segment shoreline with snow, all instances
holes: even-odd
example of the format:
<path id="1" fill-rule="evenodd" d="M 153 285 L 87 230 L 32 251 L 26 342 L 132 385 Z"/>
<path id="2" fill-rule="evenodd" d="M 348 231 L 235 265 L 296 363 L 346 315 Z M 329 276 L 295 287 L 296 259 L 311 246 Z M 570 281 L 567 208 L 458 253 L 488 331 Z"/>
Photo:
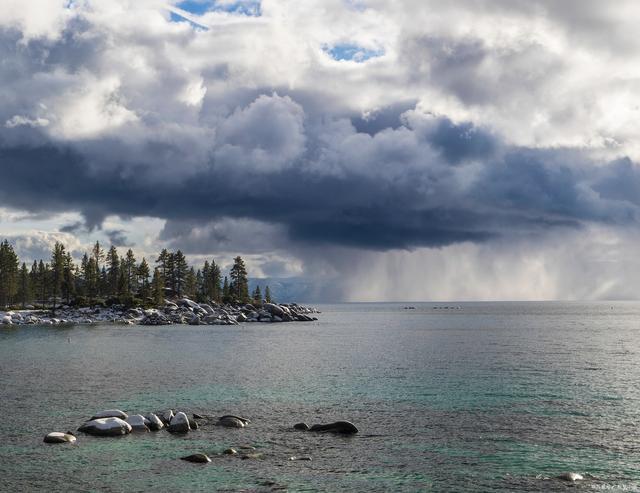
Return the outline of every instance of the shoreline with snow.
<path id="1" fill-rule="evenodd" d="M 5 325 L 56 325 L 108 323 L 131 325 L 236 325 L 247 322 L 278 323 L 298 321 L 303 322 L 318 320 L 314 315 L 320 313 L 317 309 L 293 303 L 279 304 L 264 302 L 260 304 L 239 304 L 198 303 L 187 298 L 181 298 L 174 301 L 166 301 L 162 307 L 144 309 L 136 307 L 128 308 L 122 305 L 82 307 L 78 308 L 64 305 L 56 310 L 30 309 L 0 312 L 0 324 Z"/>

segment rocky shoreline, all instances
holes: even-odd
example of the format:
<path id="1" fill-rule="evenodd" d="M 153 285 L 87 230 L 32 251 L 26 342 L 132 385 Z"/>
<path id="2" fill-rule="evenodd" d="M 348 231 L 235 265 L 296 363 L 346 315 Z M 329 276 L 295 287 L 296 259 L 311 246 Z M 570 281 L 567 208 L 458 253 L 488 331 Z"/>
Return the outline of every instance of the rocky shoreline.
<path id="1" fill-rule="evenodd" d="M 237 325 L 250 322 L 275 323 L 299 321 L 314 321 L 318 319 L 312 315 L 320 313 L 317 309 L 293 303 L 279 304 L 264 302 L 260 304 L 232 304 L 198 303 L 187 298 L 182 298 L 167 302 L 161 307 L 144 309 L 136 307 L 128 308 L 122 305 L 113 305 L 109 307 L 99 306 L 77 308 L 64 305 L 54 311 L 46 310 L 29 309 L 0 312 L 0 323 L 4 325 L 52 325 L 110 323 L 133 325 L 171 325 L 175 324 L 202 325 Z"/>

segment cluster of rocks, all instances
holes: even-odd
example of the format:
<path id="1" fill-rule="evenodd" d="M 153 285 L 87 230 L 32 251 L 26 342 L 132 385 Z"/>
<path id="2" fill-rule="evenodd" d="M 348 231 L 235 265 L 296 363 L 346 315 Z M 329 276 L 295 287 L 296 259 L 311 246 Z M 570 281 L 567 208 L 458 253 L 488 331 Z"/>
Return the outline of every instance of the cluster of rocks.
<path id="1" fill-rule="evenodd" d="M 93 307 L 73 308 L 65 305 L 53 312 L 32 309 L 0 312 L 0 323 L 7 325 L 23 325 L 28 324 L 47 325 L 109 323 L 119 323 L 133 325 L 164 325 L 179 324 L 202 325 L 237 325 L 243 322 L 270 322 L 311 321 L 318 319 L 311 315 L 319 313 L 316 309 L 299 305 L 295 303 L 285 304 L 264 303 L 260 304 L 232 304 L 198 303 L 187 298 L 181 298 L 174 301 L 166 301 L 162 307 L 149 309 L 135 308 L 127 308 L 121 305 L 114 305 L 110 307 Z"/>
<path id="2" fill-rule="evenodd" d="M 109 409 L 95 414 L 77 429 L 81 432 L 95 436 L 110 437 L 126 435 L 135 432 L 147 432 L 164 430 L 177 434 L 188 433 L 199 428 L 197 419 L 207 419 L 197 413 L 190 417 L 184 412 L 176 412 L 169 410 L 160 413 L 136 414 L 130 415 L 118 409 Z M 213 424 L 219 426 L 230 428 L 244 428 L 250 423 L 249 419 L 234 415 L 225 415 L 218 418 Z M 66 433 L 52 432 L 45 436 L 44 443 L 72 443 L 76 441 L 75 433 L 67 431 Z"/>
<path id="3" fill-rule="evenodd" d="M 210 418 L 194 413 L 191 418 L 184 412 L 176 412 L 169 410 L 157 413 L 139 414 L 130 415 L 119 409 L 108 409 L 95 414 L 78 428 L 78 431 L 89 435 L 103 437 L 116 437 L 130 434 L 136 432 L 148 432 L 164 430 L 176 434 L 184 434 L 199 429 L 198 420 L 204 420 L 208 422 Z M 310 427 L 304 423 L 298 423 L 292 427 L 297 430 L 316 432 L 324 432 L 348 435 L 358 433 L 358 429 L 353 423 L 346 421 L 339 421 L 327 424 L 317 424 Z M 215 419 L 213 425 L 228 428 L 244 428 L 251 423 L 250 419 L 235 415 L 224 415 Z M 242 459 L 252 459 L 261 457 L 254 447 L 244 445 L 234 448 L 227 448 L 220 455 L 237 456 Z M 73 431 L 64 432 L 52 432 L 46 435 L 43 441 L 50 444 L 75 443 L 77 439 Z M 204 453 L 195 453 L 180 459 L 196 463 L 208 463 L 212 460 Z M 311 461 L 311 456 L 292 456 L 288 460 L 297 461 Z"/>

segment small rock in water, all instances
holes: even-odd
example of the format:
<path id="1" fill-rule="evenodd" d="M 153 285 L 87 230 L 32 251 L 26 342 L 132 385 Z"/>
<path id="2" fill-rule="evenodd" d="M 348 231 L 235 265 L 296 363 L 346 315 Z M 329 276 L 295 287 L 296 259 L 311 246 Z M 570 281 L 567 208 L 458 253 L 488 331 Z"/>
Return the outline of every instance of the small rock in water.
<path id="1" fill-rule="evenodd" d="M 228 448 L 223 451 L 223 454 L 228 455 L 237 455 L 238 452 L 233 448 Z"/>
<path id="2" fill-rule="evenodd" d="M 298 430 L 305 431 L 309 430 L 309 426 L 306 423 L 302 422 L 303 423 L 298 423 L 293 426 L 294 429 Z"/>
<path id="3" fill-rule="evenodd" d="M 173 418 L 167 428 L 170 433 L 186 433 L 190 431 L 190 427 L 188 418 L 184 412 L 178 412 Z"/>
<path id="4" fill-rule="evenodd" d="M 207 463 L 211 462 L 211 460 L 206 454 L 196 453 L 198 454 L 194 454 L 184 457 L 180 458 L 182 460 L 194 463 Z"/>
<path id="5" fill-rule="evenodd" d="M 214 424 L 218 426 L 237 428 L 244 428 L 250 421 L 247 419 L 232 415 L 226 415 L 219 418 L 219 420 Z"/>
<path id="6" fill-rule="evenodd" d="M 96 413 L 89 419 L 92 420 L 103 418 L 108 418 L 112 417 L 121 419 L 126 421 L 128 414 L 118 409 L 110 409 L 106 410 Z"/>
<path id="7" fill-rule="evenodd" d="M 318 432 L 326 432 L 344 434 L 353 434 L 358 433 L 358 429 L 353 423 L 346 421 L 339 421 L 323 425 L 317 424 L 314 425 L 308 430 Z"/>
<path id="8" fill-rule="evenodd" d="M 194 412 L 192 416 L 194 420 L 195 419 L 206 419 L 205 417 L 199 414 L 195 413 Z"/>
<path id="9" fill-rule="evenodd" d="M 199 427 L 198 423 L 192 418 L 189 417 L 188 419 L 189 425 L 192 430 L 197 430 Z"/>
<path id="10" fill-rule="evenodd" d="M 304 456 L 296 457 L 298 456 L 293 456 L 288 459 L 291 461 L 310 461 L 313 459 L 309 456 Z"/>
<path id="11" fill-rule="evenodd" d="M 578 473 L 572 472 L 567 472 L 561 474 L 557 476 L 557 480 L 558 479 L 565 481 L 573 482 L 577 481 L 584 480 L 584 477 Z"/>
<path id="12" fill-rule="evenodd" d="M 46 443 L 73 443 L 76 441 L 76 437 L 74 435 L 67 433 L 56 432 L 52 432 L 45 436 L 43 441 Z"/>

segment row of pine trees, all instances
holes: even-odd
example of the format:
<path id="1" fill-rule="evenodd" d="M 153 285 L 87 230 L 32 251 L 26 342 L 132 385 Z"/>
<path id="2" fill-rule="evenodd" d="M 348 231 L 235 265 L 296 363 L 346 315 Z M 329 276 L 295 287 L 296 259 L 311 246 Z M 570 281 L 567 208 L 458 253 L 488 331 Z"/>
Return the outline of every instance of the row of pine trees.
<path id="1" fill-rule="evenodd" d="M 30 305 L 55 309 L 59 305 L 89 306 L 98 303 L 118 303 L 130 306 L 155 306 L 163 304 L 166 297 L 178 297 L 185 296 L 200 302 L 262 302 L 263 295 L 258 285 L 250 296 L 246 266 L 242 258 L 237 255 L 227 277 L 223 277 L 221 269 L 214 260 L 204 262 L 203 266 L 197 270 L 189 264 L 180 249 L 174 252 L 163 249 L 151 267 L 145 258 L 138 262 L 131 248 L 122 257 L 114 245 L 105 251 L 97 241 L 90 252 L 85 252 L 78 266 L 71 254 L 62 243 L 58 242 L 54 245 L 49 262 L 34 260 L 30 267 L 25 263 L 21 263 L 12 245 L 6 240 L 0 243 L 0 306 L 4 308 L 11 306 L 23 307 Z M 271 302 L 270 288 L 266 285 L 264 298 L 267 302 Z"/>

